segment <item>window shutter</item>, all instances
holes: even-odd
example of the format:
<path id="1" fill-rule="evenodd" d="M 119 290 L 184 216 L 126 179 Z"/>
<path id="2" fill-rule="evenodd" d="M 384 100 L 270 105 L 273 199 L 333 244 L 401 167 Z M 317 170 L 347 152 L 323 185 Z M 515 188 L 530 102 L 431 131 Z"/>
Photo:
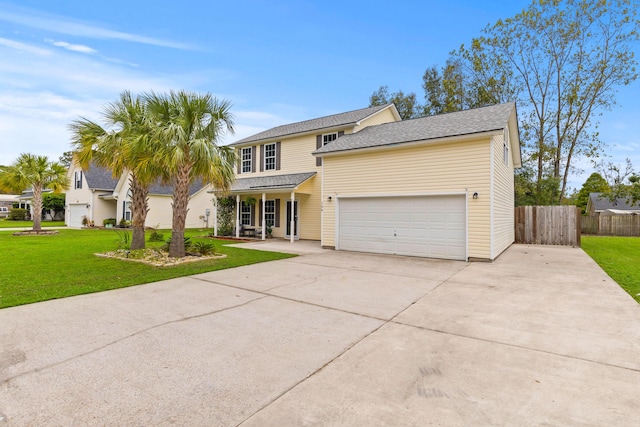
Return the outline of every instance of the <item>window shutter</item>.
<path id="1" fill-rule="evenodd" d="M 237 174 L 239 174 L 241 173 L 242 155 L 242 149 L 240 148 L 236 150 L 237 158 Z"/>
<path id="2" fill-rule="evenodd" d="M 280 170 L 281 166 L 281 142 L 276 142 L 276 170 Z"/>
<path id="3" fill-rule="evenodd" d="M 318 149 L 322 147 L 322 135 L 317 135 L 316 138 L 316 149 Z M 316 157 L 316 166 L 321 166 L 322 164 L 322 158 L 320 157 Z"/>
<path id="4" fill-rule="evenodd" d="M 258 217 L 258 225 L 261 226 L 262 226 L 262 220 L 263 202 L 261 198 L 259 202 Z"/>
<path id="5" fill-rule="evenodd" d="M 256 151 L 256 146 L 252 146 L 251 149 L 252 149 L 251 160 L 252 164 L 251 169 L 252 172 L 256 172 Z"/>
<path id="6" fill-rule="evenodd" d="M 261 144 L 260 147 L 260 172 L 263 172 L 264 170 L 264 165 L 265 161 L 264 157 L 265 153 L 265 148 L 264 144 Z"/>
<path id="7" fill-rule="evenodd" d="M 274 227 L 280 227 L 280 199 L 275 199 L 275 222 Z"/>

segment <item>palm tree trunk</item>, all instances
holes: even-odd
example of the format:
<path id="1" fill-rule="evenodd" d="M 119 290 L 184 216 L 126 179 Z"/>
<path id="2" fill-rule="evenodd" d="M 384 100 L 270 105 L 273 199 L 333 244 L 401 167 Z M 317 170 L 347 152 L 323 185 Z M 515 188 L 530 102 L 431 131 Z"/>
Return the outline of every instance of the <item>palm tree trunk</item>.
<path id="1" fill-rule="evenodd" d="M 131 181 L 132 203 L 131 207 L 132 215 L 132 239 L 130 247 L 132 250 L 145 248 L 145 224 L 148 211 L 148 187 L 142 185 L 135 175 L 136 174 L 132 174 Z"/>
<path id="2" fill-rule="evenodd" d="M 42 186 L 34 183 L 33 188 L 33 197 L 32 201 L 33 213 L 33 231 L 41 231 L 42 198 Z"/>
<path id="3" fill-rule="evenodd" d="M 172 207 L 173 214 L 172 223 L 172 232 L 171 241 L 169 249 L 169 256 L 179 258 L 185 256 L 184 237 L 186 218 L 188 210 L 189 188 L 189 167 L 183 167 L 177 172 L 175 182 Z"/>

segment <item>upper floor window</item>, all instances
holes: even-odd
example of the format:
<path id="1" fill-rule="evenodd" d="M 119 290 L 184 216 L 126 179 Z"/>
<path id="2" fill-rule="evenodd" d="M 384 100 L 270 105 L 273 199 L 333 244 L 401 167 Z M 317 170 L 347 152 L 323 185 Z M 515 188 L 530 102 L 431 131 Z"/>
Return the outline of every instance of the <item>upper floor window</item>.
<path id="1" fill-rule="evenodd" d="M 244 147 L 246 148 L 242 148 L 241 155 L 241 161 L 242 163 L 241 168 L 241 172 L 244 173 L 248 173 L 252 172 L 252 147 Z"/>
<path id="2" fill-rule="evenodd" d="M 276 143 L 272 143 L 268 144 L 265 144 L 264 149 L 264 170 L 276 170 Z"/>
<path id="3" fill-rule="evenodd" d="M 82 187 L 82 171 L 75 171 L 74 174 L 74 189 L 81 189 Z"/>
<path id="4" fill-rule="evenodd" d="M 322 137 L 323 146 L 337 139 L 338 135 L 338 134 L 336 131 L 335 133 L 323 134 Z"/>

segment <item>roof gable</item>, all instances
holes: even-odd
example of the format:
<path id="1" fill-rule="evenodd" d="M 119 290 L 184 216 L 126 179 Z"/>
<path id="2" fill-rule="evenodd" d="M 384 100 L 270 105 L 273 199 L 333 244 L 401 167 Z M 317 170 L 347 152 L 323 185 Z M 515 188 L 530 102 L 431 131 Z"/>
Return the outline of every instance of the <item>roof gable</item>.
<path id="1" fill-rule="evenodd" d="M 515 108 L 515 102 L 503 104 L 413 119 L 389 123 L 368 127 L 354 134 L 347 134 L 315 151 L 314 154 L 321 154 L 367 148 L 394 145 L 409 142 L 467 135 L 493 131 L 500 131 L 506 127 Z"/>
<path id="2" fill-rule="evenodd" d="M 387 108 L 396 108 L 392 103 L 387 105 L 370 107 L 309 120 L 278 126 L 240 140 L 230 145 L 232 146 L 241 145 L 252 142 L 260 141 L 278 138 L 285 136 L 342 126 L 353 125 Z"/>

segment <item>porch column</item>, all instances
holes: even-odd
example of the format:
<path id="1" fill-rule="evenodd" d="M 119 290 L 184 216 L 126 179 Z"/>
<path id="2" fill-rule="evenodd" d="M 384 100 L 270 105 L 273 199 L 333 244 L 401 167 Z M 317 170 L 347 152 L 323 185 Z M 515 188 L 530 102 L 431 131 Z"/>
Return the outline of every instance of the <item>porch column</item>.
<path id="1" fill-rule="evenodd" d="M 241 202 L 240 196 L 239 193 L 236 197 L 236 238 L 240 238 L 240 222 Z"/>
<path id="2" fill-rule="evenodd" d="M 294 244 L 295 230 L 295 213 L 296 215 L 295 208 L 295 191 L 291 191 L 291 211 L 290 232 L 290 242 Z"/>
<path id="3" fill-rule="evenodd" d="M 214 236 L 218 237 L 218 224 L 217 219 L 218 213 L 217 198 L 215 195 L 212 200 L 213 204 L 213 215 L 214 227 L 213 225 L 214 231 Z"/>
<path id="4" fill-rule="evenodd" d="M 262 224 L 261 231 L 261 239 L 265 241 L 266 235 L 266 227 L 267 225 L 265 221 L 266 217 L 266 211 L 265 207 L 266 201 L 266 193 L 262 193 L 262 210 L 261 214 L 262 218 L 261 223 Z"/>

